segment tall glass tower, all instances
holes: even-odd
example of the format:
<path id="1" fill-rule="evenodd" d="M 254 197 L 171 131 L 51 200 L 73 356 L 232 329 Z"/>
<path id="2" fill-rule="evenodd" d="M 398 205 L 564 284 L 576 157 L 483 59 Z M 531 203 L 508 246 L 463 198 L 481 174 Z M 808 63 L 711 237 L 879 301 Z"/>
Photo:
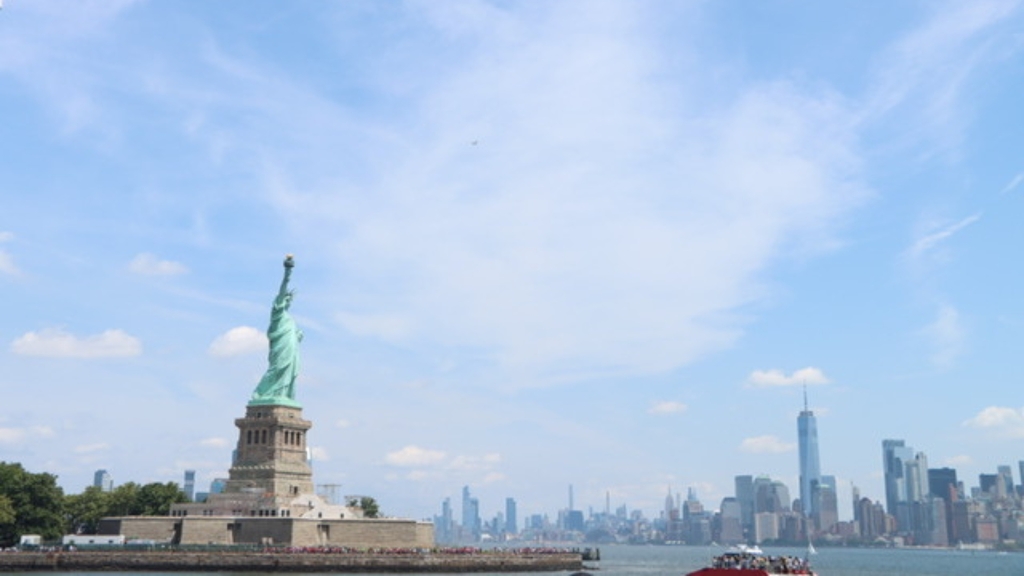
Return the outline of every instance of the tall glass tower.
<path id="1" fill-rule="evenodd" d="M 818 512 L 817 505 L 814 501 L 813 489 L 821 483 L 821 477 L 816 420 L 813 412 L 808 409 L 806 386 L 804 392 L 804 409 L 799 413 L 798 420 L 799 462 L 800 482 L 800 498 L 805 516 L 812 517 Z"/>

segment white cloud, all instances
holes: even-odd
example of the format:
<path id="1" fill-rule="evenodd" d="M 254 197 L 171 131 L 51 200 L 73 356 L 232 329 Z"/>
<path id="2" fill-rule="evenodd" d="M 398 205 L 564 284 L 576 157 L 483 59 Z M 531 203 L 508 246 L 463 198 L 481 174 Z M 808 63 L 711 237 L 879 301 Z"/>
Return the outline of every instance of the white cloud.
<path id="1" fill-rule="evenodd" d="M 901 135 L 923 140 L 933 150 L 954 148 L 960 140 L 964 128 L 969 125 L 969 118 L 964 113 L 963 96 L 975 70 L 983 63 L 1002 58 L 1000 43 L 992 41 L 993 30 L 1014 14 L 1016 2 L 981 2 L 959 3 L 934 4 L 935 9 L 925 25 L 904 36 L 889 50 L 878 58 L 881 66 L 865 108 L 866 113 L 880 120 L 886 115 L 899 122 Z"/>
<path id="2" fill-rule="evenodd" d="M 923 333 L 934 349 L 931 358 L 932 364 L 939 368 L 949 368 L 962 353 L 965 346 L 965 329 L 962 324 L 959 313 L 953 306 L 944 304 L 939 307 L 935 321 L 924 328 Z"/>
<path id="3" fill-rule="evenodd" d="M 991 430 L 1001 436 L 1015 438 L 1024 438 L 1024 408 L 1016 409 L 1007 407 L 991 406 L 981 411 L 973 417 L 964 422 L 964 426 Z"/>
<path id="4" fill-rule="evenodd" d="M 483 484 L 490 484 L 502 481 L 506 479 L 506 475 L 502 473 L 498 472 L 489 472 L 484 476 L 482 480 Z"/>
<path id="5" fill-rule="evenodd" d="M 790 452 L 796 448 L 796 444 L 786 443 L 775 436 L 771 435 L 763 435 L 744 439 L 741 443 L 740 450 L 744 452 L 757 454 L 766 453 L 772 454 Z"/>
<path id="6" fill-rule="evenodd" d="M 336 428 L 340 428 L 344 429 L 352 426 L 352 424 L 349 420 L 343 419 L 339 419 L 335 421 L 334 425 Z"/>
<path id="7" fill-rule="evenodd" d="M 265 333 L 256 328 L 248 326 L 239 326 L 231 329 L 214 339 L 208 349 L 209 355 L 217 357 L 226 357 L 258 352 L 267 352 L 268 342 Z"/>
<path id="8" fill-rule="evenodd" d="M 11 444 L 15 444 L 21 442 L 26 436 L 26 430 L 19 428 L 0 428 L 0 443 Z"/>
<path id="9" fill-rule="evenodd" d="M 0 443 L 5 444 L 17 444 L 35 438 L 50 438 L 55 436 L 56 434 L 52 428 L 45 426 L 32 426 L 34 427 L 24 428 L 0 427 Z"/>
<path id="10" fill-rule="evenodd" d="M 390 465 L 407 467 L 410 466 L 429 466 L 439 464 L 444 460 L 446 456 L 445 452 L 441 451 L 425 449 L 413 445 L 409 445 L 397 451 L 389 453 L 385 456 L 385 462 Z"/>
<path id="11" fill-rule="evenodd" d="M 977 213 L 951 224 L 947 224 L 936 230 L 931 231 L 916 240 L 908 250 L 908 254 L 915 258 L 920 258 L 937 247 L 941 243 L 963 229 L 978 221 L 981 217 L 981 213 Z"/>
<path id="12" fill-rule="evenodd" d="M 311 455 L 313 460 L 317 462 L 325 462 L 331 460 L 328 451 L 323 447 L 317 446 L 311 448 Z"/>
<path id="13" fill-rule="evenodd" d="M 230 446 L 231 442 L 226 439 L 219 437 L 210 437 L 212 438 L 207 438 L 200 441 L 200 445 L 204 447 L 213 448 L 225 448 Z"/>
<path id="14" fill-rule="evenodd" d="M 14 276 L 20 275 L 20 271 L 15 264 L 12 256 L 6 250 L 0 250 L 0 273 L 2 273 Z M 10 232 L 0 231 L 0 243 L 12 240 L 15 236 Z"/>
<path id="15" fill-rule="evenodd" d="M 179 275 L 188 272 L 187 267 L 180 263 L 166 260 L 161 260 L 153 254 L 147 253 L 139 253 L 129 264 L 129 270 L 135 273 L 143 275 L 162 276 L 166 276 Z"/>
<path id="16" fill-rule="evenodd" d="M 121 330 L 114 329 L 105 331 L 100 334 L 81 338 L 60 329 L 48 329 L 38 332 L 28 332 L 12 342 L 11 351 L 18 355 L 53 357 L 82 358 L 102 358 L 139 356 L 142 352 L 142 346 L 139 340 Z"/>
<path id="17" fill-rule="evenodd" d="M 1000 192 L 1001 194 L 1005 194 L 1017 188 L 1024 180 L 1024 173 L 1018 173 Z"/>
<path id="18" fill-rule="evenodd" d="M 20 271 L 14 262 L 13 258 L 5 250 L 0 250 L 0 273 L 16 276 L 20 275 Z"/>
<path id="19" fill-rule="evenodd" d="M 830 382 L 829 378 L 820 369 L 813 367 L 807 367 L 795 371 L 788 376 L 780 369 L 755 370 L 748 376 L 747 385 L 755 388 L 778 387 L 804 385 L 813 385 L 826 384 Z"/>
<path id="20" fill-rule="evenodd" d="M 95 443 L 76 446 L 72 450 L 77 454 L 91 454 L 97 452 L 105 451 L 109 449 L 110 445 L 106 443 Z"/>
<path id="21" fill-rule="evenodd" d="M 489 453 L 482 456 L 478 456 L 460 455 L 452 459 L 448 466 L 449 469 L 461 471 L 470 471 L 489 470 L 501 462 L 501 455 L 498 453 Z"/>
<path id="22" fill-rule="evenodd" d="M 277 205 L 311 241 L 338 245 L 336 230 L 346 230 L 338 251 L 342 266 L 358 283 L 340 288 L 357 297 L 362 309 L 388 311 L 387 315 L 338 314 L 338 321 L 355 333 L 472 350 L 506 368 L 529 372 L 514 385 L 538 385 L 599 374 L 661 373 L 732 344 L 745 328 L 737 309 L 764 298 L 763 272 L 770 264 L 793 254 L 821 254 L 846 215 L 870 194 L 860 178 L 857 142 L 845 100 L 827 91 L 808 93 L 786 82 L 751 86 L 717 100 L 712 109 L 691 104 L 709 96 L 695 89 L 701 79 L 670 82 L 649 50 L 649 29 L 623 5 L 603 5 L 601 10 L 544 9 L 545 25 L 536 28 L 510 10 L 497 19 L 461 21 L 462 16 L 445 12 L 446 22 L 471 35 L 477 55 L 424 77 L 411 68 L 409 81 L 423 88 L 409 105 L 418 112 L 419 123 L 387 132 L 387 141 L 369 129 L 357 154 L 388 159 L 389 171 L 340 187 L 306 182 L 302 167 L 279 163 L 267 169 L 266 184 Z M 358 189 L 374 189 L 374 195 L 359 195 Z"/>
<path id="23" fill-rule="evenodd" d="M 661 415 L 668 414 L 674 414 L 681 413 L 687 410 L 688 406 L 684 403 L 675 401 L 661 401 L 656 403 L 648 409 L 648 413 Z"/>

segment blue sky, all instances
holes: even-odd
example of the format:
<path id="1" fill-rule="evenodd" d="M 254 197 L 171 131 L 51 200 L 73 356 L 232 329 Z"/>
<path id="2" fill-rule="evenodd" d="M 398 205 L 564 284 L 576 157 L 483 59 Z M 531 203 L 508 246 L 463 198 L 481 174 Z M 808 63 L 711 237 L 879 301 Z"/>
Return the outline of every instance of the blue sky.
<path id="1" fill-rule="evenodd" d="M 226 474 L 244 405 L 266 366 L 265 327 L 285 253 L 296 254 L 294 314 L 306 334 L 298 396 L 313 427 L 315 482 L 378 498 L 386 514 L 426 518 L 468 484 L 488 518 L 515 496 L 522 515 L 562 509 L 572 483 L 578 508 L 628 505 L 656 516 L 666 493 L 694 488 L 709 508 L 731 493 L 735 474 L 770 474 L 797 490 L 796 419 L 805 383 L 818 421 L 823 472 L 837 475 L 845 518 L 851 482 L 870 498 L 883 499 L 881 440 L 898 437 L 975 485 L 979 474 L 1024 458 L 1024 402 L 1018 361 L 1024 328 L 1021 213 L 1024 206 L 1024 9 L 1019 2 L 267 2 L 7 1 L 0 15 L 0 292 L 6 304 L 0 330 L 0 459 L 56 474 L 67 491 L 79 492 L 102 467 L 119 482 L 180 481 L 184 469 L 197 469 L 199 485 Z"/>

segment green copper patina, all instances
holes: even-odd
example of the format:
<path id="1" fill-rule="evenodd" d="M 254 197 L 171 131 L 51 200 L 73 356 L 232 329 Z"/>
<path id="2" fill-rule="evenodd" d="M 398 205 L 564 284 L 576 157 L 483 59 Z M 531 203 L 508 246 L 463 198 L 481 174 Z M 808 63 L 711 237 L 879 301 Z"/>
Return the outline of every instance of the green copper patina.
<path id="1" fill-rule="evenodd" d="M 284 262 L 284 276 L 278 293 L 272 305 L 271 318 L 267 333 L 270 346 L 268 360 L 269 366 L 256 388 L 248 405 L 280 405 L 301 408 L 300 404 L 295 400 L 295 382 L 299 369 L 299 345 L 303 336 L 289 312 L 294 293 L 287 288 L 294 265 L 293 257 L 289 253 Z"/>

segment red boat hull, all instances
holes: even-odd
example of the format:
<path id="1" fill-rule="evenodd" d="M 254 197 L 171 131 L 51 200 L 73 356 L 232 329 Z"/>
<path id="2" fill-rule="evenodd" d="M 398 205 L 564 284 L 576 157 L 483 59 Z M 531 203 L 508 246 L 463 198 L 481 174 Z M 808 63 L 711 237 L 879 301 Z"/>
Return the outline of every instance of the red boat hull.
<path id="1" fill-rule="evenodd" d="M 695 572 L 691 572 L 685 576 L 782 576 L 771 572 L 757 568 L 702 568 Z M 784 574 L 802 574 L 805 576 L 815 576 L 814 572 L 787 572 Z"/>

